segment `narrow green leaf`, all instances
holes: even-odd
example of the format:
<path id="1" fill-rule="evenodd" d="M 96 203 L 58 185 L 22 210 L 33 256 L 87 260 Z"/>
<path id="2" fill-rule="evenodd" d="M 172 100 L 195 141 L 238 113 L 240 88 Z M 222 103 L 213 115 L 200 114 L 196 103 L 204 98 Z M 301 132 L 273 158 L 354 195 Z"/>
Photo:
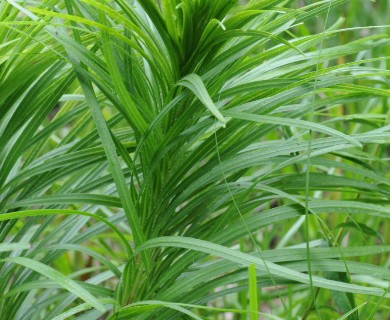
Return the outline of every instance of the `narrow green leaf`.
<path id="1" fill-rule="evenodd" d="M 0 243 L 0 252 L 6 252 L 10 251 L 17 250 L 29 249 L 31 246 L 31 244 L 27 243 Z"/>
<path id="2" fill-rule="evenodd" d="M 132 304 L 125 307 L 115 314 L 110 317 L 111 320 L 119 320 L 123 319 L 124 320 L 129 319 L 130 316 L 142 312 L 153 310 L 159 307 L 164 307 L 173 309 L 187 315 L 191 318 L 197 320 L 201 320 L 203 319 L 192 312 L 181 306 L 180 304 L 160 301 L 155 301 L 151 300 L 149 301 L 144 301 Z"/>
<path id="3" fill-rule="evenodd" d="M 79 80 L 87 101 L 91 109 L 91 113 L 95 123 L 97 130 L 102 141 L 106 156 L 112 172 L 113 178 L 116 184 L 118 193 L 127 217 L 130 225 L 134 234 L 134 238 L 136 245 L 140 245 L 146 240 L 132 199 L 131 198 L 125 179 L 124 174 L 119 162 L 116 151 L 114 142 L 110 133 L 110 131 L 100 109 L 99 103 L 95 95 L 92 85 L 81 72 L 78 72 Z M 74 66 L 79 70 L 81 69 L 80 63 L 72 59 L 71 59 Z M 146 256 L 145 259 L 146 266 L 151 265 Z"/>
<path id="4" fill-rule="evenodd" d="M 161 237 L 149 240 L 143 245 L 138 248 L 135 253 L 151 248 L 160 247 L 175 247 L 188 249 L 218 256 L 231 261 L 236 262 L 242 265 L 247 266 L 254 264 L 257 270 L 264 272 L 268 272 L 273 275 L 306 284 L 310 283 L 309 275 L 307 275 L 259 258 L 210 242 L 193 238 L 181 237 L 175 237 Z M 314 286 L 333 290 L 378 296 L 382 296 L 385 290 L 378 288 L 374 288 L 328 280 L 317 276 L 312 276 L 312 281 Z M 390 294 L 385 294 L 386 297 L 390 298 Z"/>
<path id="5" fill-rule="evenodd" d="M 354 313 L 359 309 L 367 304 L 367 302 L 365 302 L 361 304 L 348 312 L 336 320 L 342 320 L 347 319 L 350 315 Z"/>
<path id="6" fill-rule="evenodd" d="M 249 302 L 250 316 L 250 320 L 258 320 L 258 307 L 259 301 L 258 303 L 257 288 L 257 287 L 256 266 L 254 264 L 250 264 L 248 268 L 249 282 Z"/>
<path id="7" fill-rule="evenodd" d="M 101 205 L 109 207 L 115 207 L 120 208 L 121 204 L 120 200 L 116 197 L 106 195 L 88 194 L 71 193 L 67 194 L 58 194 L 40 197 L 38 198 L 32 198 L 23 200 L 7 205 L 5 209 L 18 208 L 28 206 L 40 205 L 43 206 L 53 205 L 68 204 L 88 204 Z"/>
<path id="8" fill-rule="evenodd" d="M 349 228 L 354 229 L 365 234 L 376 237 L 378 239 L 383 243 L 384 241 L 384 239 L 381 233 L 368 226 L 365 224 L 352 221 L 348 221 L 350 222 L 345 222 L 340 224 L 335 227 L 338 228 Z"/>
<path id="9" fill-rule="evenodd" d="M 346 313 L 352 309 L 356 308 L 355 298 L 353 294 L 348 292 L 334 291 L 332 289 L 331 293 L 333 298 L 337 305 L 343 313 Z M 344 282 L 349 283 L 349 280 L 346 273 L 333 272 L 328 272 L 324 274 L 326 278 L 335 281 L 340 281 Z M 357 311 L 349 315 L 348 320 L 359 320 L 359 316 Z"/>
<path id="10" fill-rule="evenodd" d="M 349 136 L 334 129 L 324 126 L 320 124 L 298 119 L 292 119 L 284 117 L 279 117 L 264 115 L 260 115 L 249 113 L 240 112 L 232 111 L 225 111 L 221 112 L 226 116 L 238 119 L 256 122 L 263 123 L 276 124 L 286 126 L 294 126 L 306 129 L 309 129 L 327 134 L 337 137 L 341 138 L 353 144 L 353 145 L 361 147 L 362 145 L 360 142 L 350 136 Z"/>
<path id="11" fill-rule="evenodd" d="M 67 215 L 78 215 L 90 217 L 98 220 L 102 222 L 114 231 L 120 240 L 121 239 L 124 246 L 127 250 L 127 254 L 131 256 L 132 249 L 127 240 L 119 229 L 115 225 L 111 223 L 106 219 L 98 215 L 91 213 L 77 210 L 59 209 L 38 209 L 36 210 L 29 210 L 13 212 L 0 214 L 0 221 L 5 221 L 9 220 L 22 218 L 27 217 L 48 216 L 60 214 Z"/>
<path id="12" fill-rule="evenodd" d="M 77 284 L 77 283 L 48 266 L 42 263 L 28 258 L 22 257 L 15 257 L 11 258 L 4 259 L 1 261 L 5 261 L 18 264 L 37 272 L 40 274 L 57 283 L 62 287 L 80 298 L 98 310 L 104 313 L 105 308 L 103 304 L 96 299 L 91 293 Z"/>
<path id="13" fill-rule="evenodd" d="M 73 316 L 80 312 L 85 311 L 92 308 L 92 305 L 87 303 L 86 303 L 79 305 L 68 310 L 53 318 L 52 320 L 64 320 Z M 98 299 L 99 302 L 103 304 L 117 305 L 117 303 L 115 300 L 111 299 Z"/>
<path id="14" fill-rule="evenodd" d="M 176 84 L 186 87 L 193 92 L 209 111 L 218 119 L 220 123 L 224 126 L 226 125 L 226 120 L 214 103 L 211 98 L 202 80 L 197 74 L 191 74 L 186 76 Z"/>

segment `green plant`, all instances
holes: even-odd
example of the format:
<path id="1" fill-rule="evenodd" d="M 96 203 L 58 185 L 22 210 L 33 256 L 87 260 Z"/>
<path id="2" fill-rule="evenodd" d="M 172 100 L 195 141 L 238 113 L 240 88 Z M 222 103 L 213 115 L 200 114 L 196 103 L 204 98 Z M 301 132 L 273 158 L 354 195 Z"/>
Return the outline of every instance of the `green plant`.
<path id="1" fill-rule="evenodd" d="M 254 0 L 241 5 L 229 0 L 94 1 L 54 0 L 17 2 L 10 0 L 0 3 L 0 80 L 0 319 L 215 319 L 233 312 L 238 320 L 256 314 L 269 318 L 296 319 L 300 317 L 366 319 L 390 314 L 384 303 L 389 297 L 388 229 L 390 181 L 388 177 L 387 150 L 390 137 L 387 55 L 380 56 L 390 44 L 388 34 L 378 34 L 337 45 L 331 43 L 346 31 L 337 31 L 342 21 L 327 25 L 330 12 L 348 0 L 319 1 L 301 8 L 280 0 Z M 307 27 L 317 15 L 326 16 L 322 32 L 310 34 Z M 272 310 L 273 317 L 256 305 L 256 299 Z"/>

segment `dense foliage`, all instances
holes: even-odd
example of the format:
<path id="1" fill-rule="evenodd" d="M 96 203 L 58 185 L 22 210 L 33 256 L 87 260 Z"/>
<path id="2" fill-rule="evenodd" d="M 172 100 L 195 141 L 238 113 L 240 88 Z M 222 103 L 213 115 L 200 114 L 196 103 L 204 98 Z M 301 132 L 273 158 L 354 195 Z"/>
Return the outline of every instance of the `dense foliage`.
<path id="1" fill-rule="evenodd" d="M 0 320 L 92 319 L 386 319 L 390 314 L 389 253 L 390 181 L 388 155 L 390 138 L 389 111 L 390 41 L 385 12 L 390 10 L 390 1 L 379 2 L 338 0 L 324 1 L 236 0 L 58 0 L 30 1 L 1 0 L 0 11 Z"/>

